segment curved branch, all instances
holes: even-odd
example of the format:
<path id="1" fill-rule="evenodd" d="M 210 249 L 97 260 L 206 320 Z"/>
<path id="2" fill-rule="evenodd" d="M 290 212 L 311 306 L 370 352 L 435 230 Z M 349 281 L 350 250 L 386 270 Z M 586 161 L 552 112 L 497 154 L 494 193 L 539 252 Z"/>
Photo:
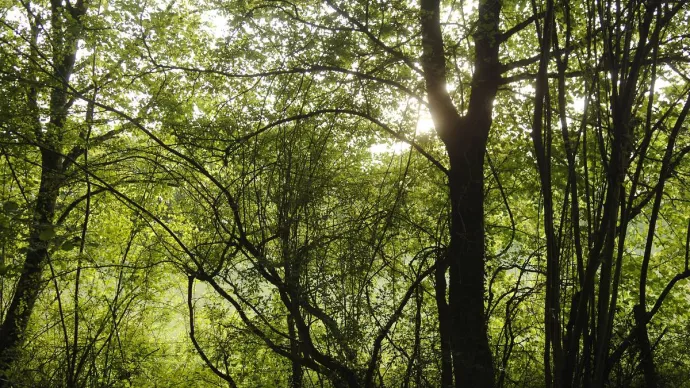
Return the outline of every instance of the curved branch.
<path id="1" fill-rule="evenodd" d="M 375 118 L 370 114 L 350 109 L 328 108 L 316 110 L 303 114 L 296 115 L 281 119 L 267 125 L 251 133 L 236 139 L 239 142 L 243 142 L 259 135 L 276 126 L 290 122 L 302 120 L 324 114 L 346 114 L 363 118 L 377 125 L 387 133 L 396 139 L 405 143 L 411 146 L 447 176 L 449 170 L 439 161 L 422 148 L 421 146 L 414 141 L 397 132 L 381 121 Z M 231 147 L 227 147 L 225 153 L 229 152 Z"/>
<path id="2" fill-rule="evenodd" d="M 190 327 L 189 336 L 195 348 L 207 366 L 218 376 L 227 382 L 233 388 L 237 388 L 237 385 L 232 377 L 228 374 L 224 373 L 217 368 L 209 359 L 199 344 L 195 336 L 194 313 L 192 298 L 192 292 L 194 279 L 194 276 L 188 276 L 187 299 L 187 303 L 189 311 L 189 323 Z"/>
<path id="3" fill-rule="evenodd" d="M 424 279 L 437 269 L 438 261 L 418 276 L 414 283 L 412 283 L 403 297 L 393 314 L 388 320 L 384 326 L 380 328 L 379 332 L 374 342 L 374 346 L 367 370 L 365 381 L 365 387 L 368 387 L 372 385 L 374 371 L 377 363 L 383 340 L 385 339 L 394 323 L 399 319 L 402 314 L 402 312 L 414 292 Z"/>
<path id="4" fill-rule="evenodd" d="M 402 61 L 412 70 L 421 75 L 424 75 L 424 72 L 416 66 L 414 62 L 408 57 L 402 53 L 390 47 L 373 34 L 369 29 L 358 20 L 350 15 L 345 11 L 335 5 L 333 1 L 329 0 L 325 0 L 326 3 L 340 15 L 356 26 L 360 32 L 364 33 L 371 41 L 388 53 L 392 55 L 397 59 Z"/>
<path id="5" fill-rule="evenodd" d="M 275 76 L 297 74 L 306 74 L 327 72 L 338 73 L 349 75 L 362 79 L 378 82 L 393 87 L 411 97 L 426 106 L 428 105 L 421 96 L 409 88 L 396 81 L 378 77 L 371 74 L 353 70 L 349 70 L 341 67 L 324 65 L 314 65 L 307 67 L 295 67 L 287 69 L 279 69 L 253 73 L 234 73 L 221 70 L 207 69 L 203 69 L 181 66 L 159 64 L 150 55 L 149 58 L 155 67 L 165 70 L 178 70 L 187 72 L 218 75 L 231 78 L 249 79 L 254 78 Z"/>

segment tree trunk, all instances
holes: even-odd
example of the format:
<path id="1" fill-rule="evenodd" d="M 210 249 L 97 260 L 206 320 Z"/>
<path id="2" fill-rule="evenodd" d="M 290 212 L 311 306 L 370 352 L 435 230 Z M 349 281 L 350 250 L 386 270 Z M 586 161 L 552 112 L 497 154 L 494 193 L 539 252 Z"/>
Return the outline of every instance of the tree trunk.
<path id="1" fill-rule="evenodd" d="M 437 259 L 437 268 L 435 272 L 435 295 L 438 312 L 440 341 L 441 349 L 441 388 L 451 388 L 453 385 L 453 377 L 451 347 L 451 339 L 452 327 L 449 315 L 446 294 L 447 289 L 446 274 L 448 267 L 446 257 Z"/>
<path id="2" fill-rule="evenodd" d="M 289 380 L 289 388 L 302 388 L 303 369 L 300 361 L 299 360 L 300 356 L 299 343 L 295 326 L 294 320 L 291 315 L 288 315 L 287 322 L 290 338 L 290 352 L 292 357 L 291 364 L 291 374 Z"/>
<path id="3" fill-rule="evenodd" d="M 483 218 L 483 171 L 484 147 L 464 147 L 459 150 L 449 149 L 451 164 L 449 181 L 452 213 L 451 222 L 449 298 L 454 329 L 452 339 L 453 366 L 455 371 L 456 387 L 493 387 L 494 381 L 492 357 L 488 342 L 486 321 L 484 309 L 484 274 L 485 238 Z"/>
<path id="4" fill-rule="evenodd" d="M 640 367 L 644 376 L 645 388 L 655 388 L 659 387 L 659 379 L 654 362 L 651 344 L 649 338 L 647 327 L 645 319 L 646 313 L 644 308 L 640 305 L 636 305 L 634 308 L 634 314 L 636 326 L 636 339 L 640 354 Z"/>
<path id="5" fill-rule="evenodd" d="M 81 0 L 73 4 L 67 2 L 51 1 L 52 77 L 48 82 L 53 84 L 50 94 L 50 119 L 45 128 L 41 128 L 38 112 L 37 91 L 32 88 L 28 94 L 28 106 L 34 117 L 36 137 L 41 145 L 41 179 L 33 213 L 33 217 L 29 232 L 28 250 L 21 274 L 16 286 L 15 292 L 0 329 L 0 388 L 11 385 L 9 369 L 18 358 L 29 320 L 41 288 L 42 270 L 48 258 L 49 235 L 42 233 L 52 227 L 59 190 L 64 181 L 63 177 L 62 134 L 70 104 L 68 89 L 69 81 L 74 69 L 77 49 L 77 41 L 81 32 L 80 18 L 86 13 L 86 6 Z M 30 19 L 32 26 L 32 40 L 37 40 L 39 30 L 37 21 Z M 32 55 L 37 56 L 35 42 L 31 49 Z"/>
<path id="6" fill-rule="evenodd" d="M 451 231 L 448 261 L 450 271 L 448 308 L 453 329 L 451 337 L 451 352 L 456 387 L 479 387 L 490 388 L 494 386 L 494 373 L 492 355 L 489 346 L 484 304 L 485 236 L 483 217 L 483 167 L 494 99 L 501 79 L 498 54 L 500 40 L 499 19 L 501 4 L 500 0 L 481 1 L 478 6 L 478 28 L 474 35 L 475 49 L 474 73 L 472 77 L 472 88 L 466 115 L 460 116 L 446 88 L 446 61 L 440 19 L 439 0 L 423 0 L 421 4 L 422 62 L 430 111 L 437 133 L 446 146 L 450 163 L 448 181 L 451 206 Z"/>
<path id="7" fill-rule="evenodd" d="M 52 226 L 60 181 L 61 159 L 58 154 L 50 150 L 41 151 L 42 159 L 42 171 L 39 191 L 34 211 L 33 224 L 31 225 L 28 250 L 21 274 L 16 286 L 15 292 L 0 330 L 0 387 L 9 386 L 8 376 L 7 372 L 13 362 L 18 358 L 24 335 L 35 303 L 41 288 L 42 269 L 48 258 L 48 242 L 41 239 L 41 233 Z"/>

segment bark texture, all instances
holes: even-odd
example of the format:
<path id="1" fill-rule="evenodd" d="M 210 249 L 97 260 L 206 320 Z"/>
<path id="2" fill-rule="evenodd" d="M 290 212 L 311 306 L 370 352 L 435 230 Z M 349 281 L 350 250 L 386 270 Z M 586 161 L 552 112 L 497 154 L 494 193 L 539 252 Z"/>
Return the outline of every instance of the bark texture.
<path id="1" fill-rule="evenodd" d="M 441 338 L 450 338 L 454 382 L 456 387 L 494 387 L 494 372 L 492 356 L 489 346 L 484 302 L 485 286 L 484 282 L 486 257 L 483 202 L 484 198 L 484 161 L 488 136 L 492 121 L 492 106 L 500 81 L 498 50 L 500 40 L 499 27 L 500 0 L 483 1 L 479 3 L 477 29 L 474 36 L 475 48 L 475 60 L 471 94 L 465 115 L 460 115 L 446 88 L 446 66 L 438 0 L 423 0 L 421 4 L 421 16 L 423 55 L 422 62 L 430 110 L 437 132 L 444 143 L 449 156 L 450 166 L 448 181 L 451 206 L 451 233 L 448 253 L 449 277 L 448 313 L 451 325 L 440 324 Z M 447 383 L 447 371 L 442 371 L 443 383 Z M 441 300 L 437 289 L 437 301 Z"/>
<path id="2" fill-rule="evenodd" d="M 53 227 L 56 204 L 60 189 L 64 182 L 63 155 L 63 134 L 68 112 L 71 104 L 69 85 L 70 78 L 74 70 L 77 48 L 77 41 L 81 33 L 80 18 L 86 13 L 86 7 L 81 0 L 74 3 L 52 0 L 51 5 L 52 77 L 47 81 L 51 86 L 49 106 L 49 121 L 43 129 L 38 114 L 37 90 L 30 88 L 27 98 L 28 109 L 32 114 L 33 127 L 41 155 L 41 175 L 39 188 L 33 210 L 32 222 L 29 233 L 28 249 L 20 277 L 17 282 L 12 300 L 0 328 L 0 388 L 10 385 L 8 372 L 12 365 L 18 358 L 32 312 L 42 285 L 42 271 L 49 257 L 48 250 L 49 240 L 43 232 Z M 37 40 L 40 22 L 33 20 L 32 31 L 32 40 Z M 35 41 L 32 47 L 32 54 L 37 56 Z"/>

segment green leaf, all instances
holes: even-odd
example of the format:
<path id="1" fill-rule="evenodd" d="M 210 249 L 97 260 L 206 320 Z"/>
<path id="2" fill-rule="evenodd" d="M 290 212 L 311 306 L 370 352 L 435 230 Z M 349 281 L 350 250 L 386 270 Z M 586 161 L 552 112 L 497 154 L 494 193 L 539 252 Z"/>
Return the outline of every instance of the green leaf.
<path id="1" fill-rule="evenodd" d="M 64 243 L 63 243 L 60 248 L 63 251 L 70 251 L 77 247 L 76 246 L 75 244 L 69 241 Z"/>
<path id="2" fill-rule="evenodd" d="M 76 237 L 65 242 L 61 245 L 60 249 L 64 251 L 70 251 L 76 248 L 80 245 L 81 239 L 82 238 Z"/>
<path id="3" fill-rule="evenodd" d="M 48 241 L 55 237 L 56 233 L 52 227 L 51 227 L 44 229 L 39 235 L 39 239 L 42 241 Z"/>
<path id="4" fill-rule="evenodd" d="M 6 215 L 2 214 L 0 214 L 0 228 L 9 228 L 10 224 L 10 220 Z"/>
<path id="5" fill-rule="evenodd" d="M 18 211 L 19 207 L 19 206 L 16 202 L 12 201 L 6 201 L 3 205 L 3 210 L 8 213 L 14 213 Z"/>

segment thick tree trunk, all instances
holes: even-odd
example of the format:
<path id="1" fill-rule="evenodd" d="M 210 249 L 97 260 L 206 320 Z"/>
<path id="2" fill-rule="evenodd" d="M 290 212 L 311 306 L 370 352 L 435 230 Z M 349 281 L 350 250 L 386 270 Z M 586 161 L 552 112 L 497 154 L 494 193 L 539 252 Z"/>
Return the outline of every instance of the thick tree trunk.
<path id="1" fill-rule="evenodd" d="M 456 380 L 456 387 L 493 387 L 494 379 L 492 357 L 488 342 L 484 302 L 485 235 L 483 217 L 483 171 L 484 147 L 457 147 L 460 149 L 449 149 L 451 164 L 449 181 L 452 213 L 451 222 L 449 298 L 453 325 L 452 346 L 453 364 Z"/>
<path id="2" fill-rule="evenodd" d="M 448 310 L 452 325 L 451 344 L 452 363 L 456 387 L 477 387 L 490 388 L 494 386 L 494 373 L 492 355 L 489 346 L 484 304 L 485 246 L 485 236 L 483 216 L 483 167 L 494 99 L 501 79 L 498 54 L 500 40 L 499 19 L 501 0 L 480 1 L 478 8 L 478 28 L 474 35 L 475 49 L 475 59 L 471 93 L 465 116 L 460 116 L 446 88 L 446 61 L 440 19 L 440 0 L 423 0 L 421 4 L 422 62 L 430 111 L 438 134 L 445 145 L 449 156 L 450 168 L 448 175 L 449 194 L 451 203 L 451 232 L 448 256 L 450 273 Z"/>

